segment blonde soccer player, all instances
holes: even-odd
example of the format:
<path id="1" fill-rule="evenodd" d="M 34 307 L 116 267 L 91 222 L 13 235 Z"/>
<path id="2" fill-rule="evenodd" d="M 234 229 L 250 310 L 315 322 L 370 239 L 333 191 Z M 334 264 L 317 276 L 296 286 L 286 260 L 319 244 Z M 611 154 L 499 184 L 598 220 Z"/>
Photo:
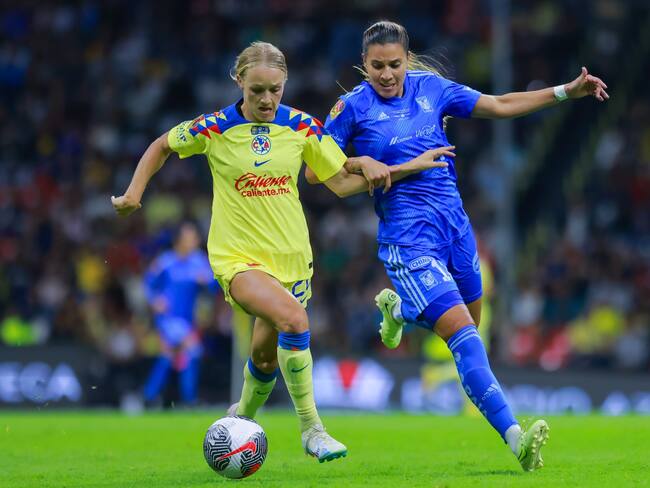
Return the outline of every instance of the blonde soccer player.
<path id="1" fill-rule="evenodd" d="M 229 303 L 255 316 L 250 357 L 244 369 L 244 383 L 240 400 L 228 412 L 253 418 L 273 390 L 279 369 L 283 376 L 300 422 L 303 448 L 321 462 L 345 456 L 348 448 L 327 434 L 316 408 L 313 394 L 309 323 L 305 308 L 311 295 L 312 257 L 307 227 L 296 185 L 303 160 L 327 187 L 341 197 L 383 186 L 387 192 L 391 182 L 425 169 L 448 165 L 434 160 L 449 152 L 448 148 L 428 151 L 400 166 L 390 167 L 366 157 L 348 159 L 316 118 L 280 103 L 288 74 L 284 54 L 272 44 L 255 42 L 241 52 L 231 74 L 242 91 L 242 99 L 228 107 L 179 124 L 153 142 L 143 155 L 124 195 L 111 198 L 117 214 L 128 215 L 141 207 L 141 198 L 149 180 L 161 167 L 172 151 L 182 158 L 198 154 L 206 155 L 213 179 L 212 217 L 207 246 L 211 267 Z M 348 173 L 343 165 L 351 159 L 361 159 L 369 169 L 364 176 Z"/>

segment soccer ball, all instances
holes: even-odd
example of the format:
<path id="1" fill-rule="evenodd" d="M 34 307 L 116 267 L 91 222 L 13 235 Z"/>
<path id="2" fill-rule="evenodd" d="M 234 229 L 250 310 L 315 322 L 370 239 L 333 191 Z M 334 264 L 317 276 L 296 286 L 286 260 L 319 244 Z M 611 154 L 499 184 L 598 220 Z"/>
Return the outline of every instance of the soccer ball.
<path id="1" fill-rule="evenodd" d="M 248 477 L 260 469 L 266 457 L 268 449 L 268 444 L 265 432 L 260 425 L 253 420 L 246 417 L 236 416 L 228 416 L 215 421 L 209 428 L 204 438 L 203 449 L 205 458 L 209 466 L 219 474 L 228 478 L 235 479 Z"/>

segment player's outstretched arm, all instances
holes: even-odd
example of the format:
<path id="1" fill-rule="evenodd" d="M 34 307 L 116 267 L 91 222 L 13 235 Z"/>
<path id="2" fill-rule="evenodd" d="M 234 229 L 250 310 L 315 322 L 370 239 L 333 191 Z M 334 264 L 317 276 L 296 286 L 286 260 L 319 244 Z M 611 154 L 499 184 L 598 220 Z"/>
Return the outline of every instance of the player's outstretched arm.
<path id="1" fill-rule="evenodd" d="M 428 150 L 417 157 L 405 163 L 397 165 L 389 166 L 391 177 L 393 181 L 398 181 L 413 174 L 418 173 L 427 169 L 439 167 L 447 167 L 448 163 L 439 159 L 443 156 L 451 157 L 452 158 L 456 156 L 454 152 L 455 146 L 447 146 Z"/>
<path id="2" fill-rule="evenodd" d="M 455 146 L 447 146 L 426 151 L 419 156 L 407 162 L 398 165 L 388 166 L 367 156 L 348 158 L 343 168 L 334 176 L 323 183 L 341 198 L 365 191 L 368 191 L 372 197 L 375 187 L 384 186 L 384 192 L 388 192 L 392 181 L 397 181 L 416 173 L 435 167 L 447 167 L 449 163 L 437 160 L 442 156 L 455 157 L 455 153 L 452 152 Z M 306 180 L 311 184 L 322 183 L 310 168 L 306 167 L 305 174 Z"/>
<path id="3" fill-rule="evenodd" d="M 392 182 L 400 180 L 413 174 L 418 173 L 427 169 L 438 167 L 447 167 L 448 163 L 439 160 L 441 156 L 455 157 L 454 150 L 456 146 L 447 146 L 425 151 L 419 156 L 405 163 L 389 166 L 375 160 L 366 156 L 355 158 L 350 158 L 345 162 L 345 167 L 348 172 L 364 175 L 368 181 L 371 188 L 384 186 L 384 192 L 388 191 Z"/>
<path id="4" fill-rule="evenodd" d="M 368 156 L 361 156 L 359 157 L 349 157 L 344 166 L 346 170 L 350 173 L 361 175 L 368 181 L 368 191 L 371 197 L 375 188 L 384 186 L 384 192 L 387 192 L 391 186 L 391 173 L 387 165 Z"/>
<path id="5" fill-rule="evenodd" d="M 363 175 L 367 183 L 363 189 L 356 192 L 367 191 L 372 197 L 375 187 L 385 186 L 385 191 L 389 190 L 391 183 L 391 174 L 388 166 L 367 156 L 351 157 L 346 160 L 343 170 L 351 175 Z M 305 178 L 309 184 L 318 184 L 323 183 L 309 166 L 305 167 Z M 344 186 L 348 185 L 349 181 L 358 182 L 360 189 L 364 184 L 357 178 L 351 178 Z M 334 176 L 341 178 L 348 178 L 343 172 Z"/>
<path id="6" fill-rule="evenodd" d="M 610 98 L 606 91 L 607 85 L 599 78 L 588 73 L 587 67 L 582 67 L 580 75 L 572 81 L 566 84 L 528 92 L 514 92 L 499 96 L 489 95 L 481 95 L 472 111 L 472 117 L 493 119 L 498 118 L 509 118 L 521 116 L 555 105 L 566 99 L 576 99 L 591 95 L 601 102 Z"/>
<path id="7" fill-rule="evenodd" d="M 141 158 L 136 168 L 129 186 L 124 194 L 118 197 L 112 196 L 111 201 L 114 208 L 118 215 L 123 216 L 128 216 L 141 207 L 141 199 L 145 189 L 151 177 L 161 168 L 172 151 L 169 145 L 167 137 L 167 132 L 151 143 Z"/>
<path id="8" fill-rule="evenodd" d="M 325 186 L 337 195 L 338 197 L 343 198 L 359 193 L 370 191 L 369 182 L 363 176 L 348 172 L 344 166 L 338 173 L 326 180 L 322 182 Z M 317 177 L 308 166 L 305 173 L 308 182 L 312 184 L 320 183 Z"/>

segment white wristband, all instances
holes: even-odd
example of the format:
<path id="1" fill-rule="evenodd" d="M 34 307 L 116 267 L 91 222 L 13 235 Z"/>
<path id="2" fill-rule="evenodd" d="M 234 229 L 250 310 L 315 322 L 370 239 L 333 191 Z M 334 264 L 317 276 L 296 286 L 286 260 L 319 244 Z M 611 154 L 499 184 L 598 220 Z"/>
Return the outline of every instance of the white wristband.
<path id="1" fill-rule="evenodd" d="M 565 85 L 558 85 L 553 88 L 555 99 L 560 102 L 565 100 L 569 97 L 568 96 L 565 89 Z"/>

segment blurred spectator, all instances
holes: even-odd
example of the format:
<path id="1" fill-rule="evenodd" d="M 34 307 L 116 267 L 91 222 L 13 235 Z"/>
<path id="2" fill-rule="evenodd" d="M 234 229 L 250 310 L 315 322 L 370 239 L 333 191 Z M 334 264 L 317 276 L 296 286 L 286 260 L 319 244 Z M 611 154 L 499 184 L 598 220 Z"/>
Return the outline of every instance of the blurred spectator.
<path id="1" fill-rule="evenodd" d="M 172 369 L 178 372 L 181 398 L 182 402 L 190 405 L 197 402 L 199 363 L 202 351 L 200 334 L 198 330 L 196 318 L 197 300 L 202 289 L 207 288 L 214 294 L 219 288 L 211 269 L 206 252 L 198 249 L 201 241 L 201 237 L 195 225 L 186 221 L 180 226 L 174 239 L 173 250 L 165 252 L 154 261 L 145 274 L 145 285 L 148 302 L 152 310 L 160 341 L 160 351 L 144 387 L 144 398 L 146 402 L 152 403 L 160 394 Z"/>

